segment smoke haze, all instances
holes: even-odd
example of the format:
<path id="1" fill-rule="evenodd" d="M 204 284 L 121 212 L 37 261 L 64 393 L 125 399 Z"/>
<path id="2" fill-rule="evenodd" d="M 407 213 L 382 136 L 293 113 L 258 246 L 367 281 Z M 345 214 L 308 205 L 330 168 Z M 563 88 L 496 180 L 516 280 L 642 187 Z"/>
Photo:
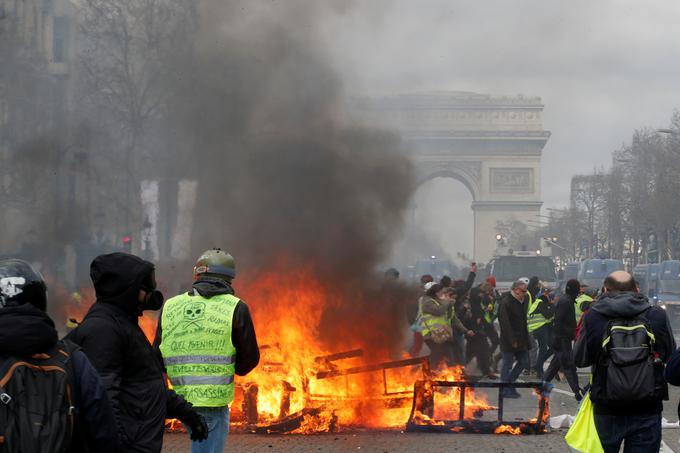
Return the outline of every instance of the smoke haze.
<path id="1" fill-rule="evenodd" d="M 403 154 L 398 136 L 388 131 L 371 130 L 354 123 L 347 112 L 343 86 L 326 54 L 325 45 L 316 28 L 325 14 L 337 14 L 350 4 L 338 1 L 332 9 L 315 2 L 289 2 L 269 3 L 208 1 L 201 3 L 195 51 L 176 61 L 174 72 L 180 85 L 169 128 L 182 146 L 170 151 L 179 157 L 177 173 L 188 172 L 199 180 L 194 226 L 194 252 L 217 245 L 229 250 L 248 276 L 236 280 L 237 288 L 246 288 L 259 273 L 280 272 L 284 288 L 286 276 L 297 268 L 313 266 L 316 279 L 332 283 L 321 333 L 326 332 L 328 341 L 336 341 L 362 318 L 374 314 L 381 319 L 381 343 L 393 343 L 402 324 L 403 300 L 395 300 L 393 308 L 384 304 L 372 276 L 378 264 L 390 253 L 392 244 L 400 232 L 403 212 L 414 189 L 410 163 Z M 275 293 L 270 299 L 251 301 L 252 305 L 277 302 Z M 358 328 L 354 340 L 363 333 Z"/>

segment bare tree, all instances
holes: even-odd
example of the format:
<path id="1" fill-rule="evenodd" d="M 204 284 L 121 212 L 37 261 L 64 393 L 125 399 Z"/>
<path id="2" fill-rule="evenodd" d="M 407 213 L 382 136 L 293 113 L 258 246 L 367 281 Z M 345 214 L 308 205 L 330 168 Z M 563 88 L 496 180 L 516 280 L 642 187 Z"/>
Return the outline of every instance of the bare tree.
<path id="1" fill-rule="evenodd" d="M 105 126 L 104 129 L 115 132 L 109 136 L 114 142 L 105 147 L 108 159 L 120 169 L 123 179 L 117 182 L 124 195 L 117 204 L 122 210 L 126 229 L 130 229 L 136 201 L 133 196 L 133 188 L 138 186 L 140 168 L 144 162 L 152 161 L 159 142 L 158 135 L 154 128 L 157 121 L 167 114 L 168 103 L 175 93 L 173 75 L 169 64 L 176 56 L 191 46 L 190 32 L 195 24 L 195 3 L 191 0 L 85 0 L 80 11 L 79 28 L 83 43 L 79 60 L 85 96 L 91 110 Z"/>
<path id="2" fill-rule="evenodd" d="M 587 230 L 586 230 L 588 245 L 588 255 L 592 255 L 597 251 L 600 238 L 597 232 L 596 227 L 601 220 L 603 210 L 607 201 L 606 196 L 607 190 L 606 177 L 603 171 L 596 171 L 591 175 L 578 175 L 573 177 L 571 183 L 571 207 L 576 210 L 585 212 Z"/>

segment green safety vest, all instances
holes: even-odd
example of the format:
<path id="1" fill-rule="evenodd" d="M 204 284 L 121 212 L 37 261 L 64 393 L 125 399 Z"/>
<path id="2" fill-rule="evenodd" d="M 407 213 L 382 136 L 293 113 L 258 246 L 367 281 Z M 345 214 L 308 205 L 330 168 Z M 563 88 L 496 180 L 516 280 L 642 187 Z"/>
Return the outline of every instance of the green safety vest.
<path id="1" fill-rule="evenodd" d="M 583 312 L 580 307 L 582 302 L 587 301 L 593 301 L 593 298 L 589 296 L 586 294 L 581 294 L 580 296 L 575 299 L 575 317 L 577 324 L 580 319 L 583 313 Z"/>
<path id="2" fill-rule="evenodd" d="M 422 312 L 423 299 L 428 296 L 422 296 L 419 301 L 419 312 L 421 317 L 423 330 L 422 328 L 421 333 L 423 337 L 428 337 L 431 331 L 431 329 L 437 326 L 450 326 L 450 322 L 449 318 L 445 315 L 441 316 L 435 316 L 431 314 L 427 314 Z M 440 302 L 433 298 L 438 304 Z"/>
<path id="3" fill-rule="evenodd" d="M 175 391 L 195 406 L 200 407 L 224 407 L 231 403 L 234 397 L 234 382 L 236 350 L 232 343 L 232 326 L 233 314 L 239 299 L 231 294 L 216 295 L 210 298 L 185 293 L 169 299 L 164 305 L 160 321 L 162 330 L 160 349 L 170 381 Z"/>
<path id="4" fill-rule="evenodd" d="M 545 325 L 549 323 L 552 319 L 547 319 L 540 313 L 535 312 L 542 300 L 539 298 L 533 299 L 532 295 L 529 292 L 529 305 L 527 313 L 527 325 L 529 333 L 530 333 Z"/>

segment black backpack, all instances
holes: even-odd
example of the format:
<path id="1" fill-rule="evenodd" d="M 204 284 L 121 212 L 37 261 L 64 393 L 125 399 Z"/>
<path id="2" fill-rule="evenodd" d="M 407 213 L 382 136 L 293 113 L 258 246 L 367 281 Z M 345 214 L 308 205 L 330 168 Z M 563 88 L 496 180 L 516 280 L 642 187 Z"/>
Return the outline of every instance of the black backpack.
<path id="1" fill-rule="evenodd" d="M 591 397 L 595 401 L 616 405 L 626 405 L 640 403 L 649 403 L 667 398 L 667 389 L 663 375 L 663 365 L 655 350 L 655 337 L 644 315 L 633 318 L 617 318 L 609 321 L 603 337 L 602 348 L 598 365 L 593 377 L 593 384 L 591 390 Z"/>
<path id="2" fill-rule="evenodd" d="M 58 342 L 50 351 L 28 357 L 0 357 L 0 452 L 66 452 L 71 444 L 74 428 L 75 406 L 73 398 L 72 371 L 70 356 L 74 348 L 66 342 Z"/>

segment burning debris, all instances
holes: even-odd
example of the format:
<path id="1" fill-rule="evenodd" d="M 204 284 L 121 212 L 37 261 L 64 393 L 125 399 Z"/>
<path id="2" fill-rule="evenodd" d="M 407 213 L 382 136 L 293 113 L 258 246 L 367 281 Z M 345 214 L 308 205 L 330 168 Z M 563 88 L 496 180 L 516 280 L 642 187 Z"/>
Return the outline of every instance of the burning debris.
<path id="1" fill-rule="evenodd" d="M 316 432 L 335 432 L 347 427 L 360 428 L 370 427 L 384 429 L 397 428 L 403 425 L 412 396 L 410 386 L 415 378 L 426 378 L 430 373 L 428 358 L 407 359 L 364 365 L 360 363 L 365 351 L 356 349 L 339 353 L 316 357 L 311 360 L 315 366 L 301 375 L 276 363 L 265 361 L 267 377 L 239 384 L 232 414 L 232 422 L 234 426 L 248 432 L 264 433 L 283 432 L 305 433 Z M 261 394 L 262 387 L 269 388 L 274 394 Z M 280 382 L 278 386 L 267 385 L 271 380 Z M 264 353 L 275 350 L 279 348 L 266 347 Z M 355 366 L 342 366 L 349 361 Z M 279 405 L 271 405 L 272 398 Z"/>
<path id="2" fill-rule="evenodd" d="M 407 432 L 462 432 L 508 434 L 540 434 L 545 432 L 549 415 L 549 399 L 541 383 L 519 383 L 483 382 L 429 380 L 415 382 L 413 406 L 407 425 Z M 514 388 L 532 388 L 537 398 L 537 417 L 525 421 L 507 421 L 504 417 L 504 389 L 509 387 Z M 478 396 L 475 389 L 498 389 L 498 407 L 491 406 Z M 445 393 L 445 389 L 452 389 L 451 396 L 459 398 L 458 405 L 449 405 L 445 400 L 443 409 L 439 407 L 441 403 L 435 404 L 436 395 Z M 497 413 L 496 420 L 482 420 L 483 413 L 491 410 Z"/>

